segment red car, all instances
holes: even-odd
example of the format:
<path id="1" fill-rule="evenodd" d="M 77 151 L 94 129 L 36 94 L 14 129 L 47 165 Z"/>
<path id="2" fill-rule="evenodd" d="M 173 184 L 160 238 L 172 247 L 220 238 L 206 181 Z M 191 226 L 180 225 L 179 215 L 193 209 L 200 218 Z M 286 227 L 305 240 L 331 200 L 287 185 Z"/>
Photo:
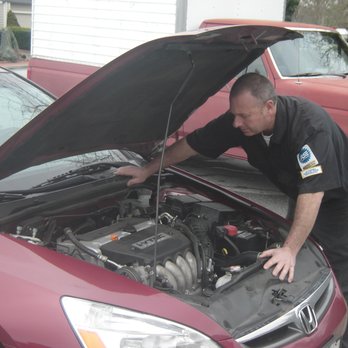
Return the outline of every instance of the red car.
<path id="1" fill-rule="evenodd" d="M 207 28 L 226 25 L 268 25 L 295 30 L 303 36 L 293 41 L 282 41 L 271 46 L 258 58 L 246 66 L 240 74 L 248 72 L 257 72 L 269 78 L 279 95 L 288 95 L 301 96 L 315 102 L 324 107 L 344 131 L 348 135 L 348 105 L 347 101 L 348 81 L 348 47 L 347 43 L 334 28 L 311 24 L 243 19 L 212 19 L 203 21 L 201 28 Z M 180 137 L 202 126 L 228 109 L 228 98 L 230 89 L 234 80 L 229 82 L 194 113 L 174 136 Z M 230 153 L 245 156 L 244 151 L 233 149 Z"/>
<path id="2" fill-rule="evenodd" d="M 5 70 L 0 70 L 0 95 L 3 143 L 0 147 L 0 261 L 1 265 L 0 346 L 7 348 L 69 347 L 108 348 L 157 348 L 318 347 L 334 348 L 339 346 L 347 321 L 346 305 L 331 269 L 319 246 L 309 239 L 298 254 L 294 283 L 282 282 L 264 269 L 258 252 L 283 243 L 289 228 L 289 222 L 225 188 L 202 179 L 189 172 L 173 167 L 151 178 L 142 185 L 127 188 L 127 178 L 115 176 L 114 169 L 127 164 L 141 165 L 153 153 L 154 149 L 182 124 L 190 114 L 275 42 L 297 38 L 298 34 L 287 29 L 264 26 L 235 26 L 159 39 L 135 48 L 104 67 L 55 102 L 45 93 Z"/>

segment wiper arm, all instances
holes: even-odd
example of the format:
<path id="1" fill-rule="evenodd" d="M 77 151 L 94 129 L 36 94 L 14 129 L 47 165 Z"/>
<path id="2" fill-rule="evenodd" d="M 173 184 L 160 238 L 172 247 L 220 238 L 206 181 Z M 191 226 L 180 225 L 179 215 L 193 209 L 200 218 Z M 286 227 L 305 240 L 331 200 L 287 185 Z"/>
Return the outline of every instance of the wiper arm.
<path id="1" fill-rule="evenodd" d="M 78 185 L 92 181 L 97 180 L 97 179 L 89 175 L 77 175 L 72 177 L 66 176 L 68 177 L 62 178 L 60 177 L 59 179 L 55 178 L 51 179 L 48 180 L 43 183 L 33 187 L 26 192 L 27 194 L 34 193 L 39 193 L 57 190 L 69 187 Z"/>
<path id="2" fill-rule="evenodd" d="M 0 201 L 7 201 L 26 198 L 25 197 L 28 195 L 41 193 L 53 191 L 69 187 L 74 186 L 85 183 L 90 181 L 97 180 L 97 179 L 90 176 L 79 176 L 71 178 L 65 180 L 65 181 L 61 180 L 61 181 L 54 182 L 54 179 L 51 179 L 39 185 L 35 186 L 30 189 L 17 190 L 7 191 L 0 192 Z"/>
<path id="3" fill-rule="evenodd" d="M 32 187 L 29 191 L 35 191 L 35 193 L 41 192 L 45 192 L 49 189 L 50 191 L 80 184 L 96 180 L 99 178 L 94 177 L 93 174 L 101 173 L 106 171 L 113 167 L 119 167 L 111 163 L 98 163 L 79 168 L 75 170 L 71 170 L 65 173 L 52 178 L 38 185 Z"/>
<path id="4" fill-rule="evenodd" d="M 348 72 L 346 73 L 327 73 L 309 72 L 305 72 L 307 73 L 302 73 L 290 75 L 286 75 L 289 77 L 309 77 L 326 76 L 336 76 L 344 78 L 346 78 L 348 74 Z"/>
<path id="5" fill-rule="evenodd" d="M 113 167 L 119 167 L 126 164 L 122 162 L 123 163 L 112 164 L 114 163 L 101 163 L 90 165 L 76 169 L 52 178 L 44 182 L 29 189 L 19 190 L 6 191 L 0 192 L 0 202 L 6 200 L 12 200 L 24 198 L 28 195 L 52 191 L 74 186 L 93 181 L 100 179 L 103 176 L 97 177 L 93 176 L 93 174 L 101 173 L 106 171 Z"/>
<path id="6" fill-rule="evenodd" d="M 44 182 L 29 189 L 19 190 L 6 191 L 0 192 L 0 201 L 20 199 L 25 198 L 27 195 L 48 192 L 62 189 L 105 178 L 106 176 L 102 175 L 96 176 L 94 174 L 102 173 L 107 171 L 111 168 L 118 168 L 122 166 L 128 165 L 131 163 L 126 162 L 108 163 L 102 162 L 90 165 L 79 168 L 75 170 L 68 171 L 68 172 L 52 178 Z M 114 176 L 114 174 L 110 172 L 109 177 Z"/>
<path id="7" fill-rule="evenodd" d="M 24 195 L 20 193 L 1 192 L 0 192 L 0 202 L 7 201 L 11 201 L 25 198 L 25 195 Z"/>

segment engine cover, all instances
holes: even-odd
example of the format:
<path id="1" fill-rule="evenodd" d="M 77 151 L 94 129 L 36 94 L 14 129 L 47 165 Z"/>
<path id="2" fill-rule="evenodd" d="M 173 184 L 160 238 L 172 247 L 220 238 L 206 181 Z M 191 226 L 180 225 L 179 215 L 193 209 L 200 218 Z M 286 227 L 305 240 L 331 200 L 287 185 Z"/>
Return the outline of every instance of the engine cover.
<path id="1" fill-rule="evenodd" d="M 129 265 L 136 263 L 140 265 L 149 265 L 153 264 L 154 252 L 156 239 L 155 232 L 155 226 L 151 226 L 139 232 L 135 232 L 116 241 L 112 241 L 103 245 L 100 247 L 102 254 L 106 256 L 111 260 L 118 263 L 118 264 Z M 177 253 L 182 253 L 190 248 L 190 241 L 180 232 L 172 228 L 165 225 L 158 225 L 157 242 L 157 262 L 164 263 L 167 258 L 173 259 Z"/>

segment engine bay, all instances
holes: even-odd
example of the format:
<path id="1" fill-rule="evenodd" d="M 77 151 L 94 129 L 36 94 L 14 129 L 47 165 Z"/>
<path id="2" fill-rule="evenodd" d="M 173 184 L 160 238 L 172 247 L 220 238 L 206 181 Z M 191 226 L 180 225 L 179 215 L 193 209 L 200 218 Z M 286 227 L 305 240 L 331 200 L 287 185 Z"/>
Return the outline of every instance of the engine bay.
<path id="1" fill-rule="evenodd" d="M 159 192 L 159 209 L 156 217 L 156 191 L 153 185 L 130 188 L 122 196 L 102 198 L 95 204 L 73 210 L 67 206 L 54 214 L 47 212 L 25 220 L 19 225 L 13 226 L 10 234 L 17 238 L 25 239 L 30 243 L 41 245 L 65 254 L 108 269 L 126 277 L 163 291 L 185 295 L 209 295 L 242 278 L 244 274 L 261 268 L 262 262 L 258 257 L 259 253 L 282 242 L 279 231 L 269 222 L 256 215 L 248 215 L 242 207 L 228 205 L 194 190 L 167 181 Z"/>

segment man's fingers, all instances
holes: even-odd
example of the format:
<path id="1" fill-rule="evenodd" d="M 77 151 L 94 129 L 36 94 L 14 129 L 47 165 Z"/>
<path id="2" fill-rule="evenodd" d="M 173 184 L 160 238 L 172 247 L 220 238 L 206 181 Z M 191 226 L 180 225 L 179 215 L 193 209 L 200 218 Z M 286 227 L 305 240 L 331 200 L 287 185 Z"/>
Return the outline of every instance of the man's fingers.
<path id="1" fill-rule="evenodd" d="M 132 175 L 133 168 L 125 167 L 122 167 L 118 168 L 113 172 L 117 175 L 124 175 L 129 176 L 127 175 Z"/>
<path id="2" fill-rule="evenodd" d="M 264 264 L 263 268 L 267 270 L 273 267 L 272 274 L 275 277 L 279 277 L 279 279 L 283 281 L 287 278 L 289 283 L 293 281 L 294 277 L 294 266 L 290 260 L 291 259 L 284 258 L 279 249 L 271 249 L 265 251 L 260 254 L 259 258 L 264 258 L 269 257 L 269 260 Z"/>
<path id="3" fill-rule="evenodd" d="M 270 259 L 265 263 L 263 267 L 264 269 L 268 269 L 273 266 L 276 262 L 275 263 L 272 256 L 273 256 L 274 249 L 270 249 L 270 250 L 263 251 L 259 256 L 259 258 L 265 258 L 269 257 Z"/>
<path id="4" fill-rule="evenodd" d="M 139 178 L 132 178 L 134 179 L 130 179 L 127 183 L 127 186 L 132 186 L 138 184 L 142 182 L 143 181 L 139 180 Z"/>
<path id="5" fill-rule="evenodd" d="M 294 273 L 295 267 L 293 266 L 291 266 L 289 270 L 288 282 L 291 283 L 293 281 L 294 277 Z"/>
<path id="6" fill-rule="evenodd" d="M 292 266 L 284 265 L 282 270 L 280 274 L 279 273 L 279 278 L 282 282 L 283 281 L 287 278 L 288 282 L 291 283 L 293 281 L 294 277 L 294 266 Z"/>
<path id="7" fill-rule="evenodd" d="M 285 279 L 286 279 L 287 276 L 289 272 L 289 267 L 288 265 L 284 265 L 280 273 L 279 278 L 279 279 L 283 281 Z"/>
<path id="8" fill-rule="evenodd" d="M 261 258 L 269 257 L 272 256 L 275 250 L 276 249 L 269 249 L 264 251 L 258 256 Z"/>
<path id="9" fill-rule="evenodd" d="M 273 276 L 277 277 L 279 276 L 281 271 L 284 269 L 285 265 L 282 263 L 278 262 L 277 264 L 276 262 L 276 265 L 273 270 L 272 273 Z"/>
<path id="10" fill-rule="evenodd" d="M 267 270 L 268 269 L 272 267 L 278 263 L 278 261 L 274 255 L 273 254 L 273 253 L 269 255 L 265 255 L 264 257 L 270 257 L 270 259 L 264 264 L 263 268 Z"/>
<path id="11" fill-rule="evenodd" d="M 127 186 L 129 187 L 135 184 L 134 181 L 135 180 L 130 180 L 127 182 Z"/>

